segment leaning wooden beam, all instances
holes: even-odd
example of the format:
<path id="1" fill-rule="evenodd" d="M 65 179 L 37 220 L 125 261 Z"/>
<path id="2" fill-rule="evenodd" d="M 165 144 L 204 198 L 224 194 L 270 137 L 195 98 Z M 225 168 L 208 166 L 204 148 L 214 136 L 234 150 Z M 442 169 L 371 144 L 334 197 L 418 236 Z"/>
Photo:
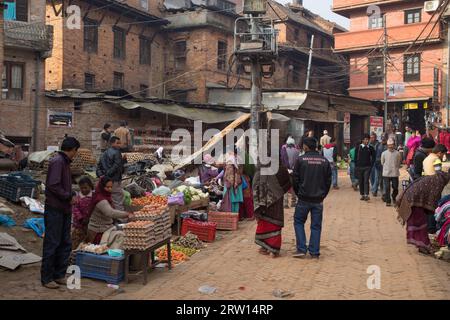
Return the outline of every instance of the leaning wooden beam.
<path id="1" fill-rule="evenodd" d="M 235 120 L 231 123 L 218 134 L 211 138 L 202 148 L 195 152 L 190 156 L 183 160 L 180 164 L 175 167 L 175 170 L 181 169 L 191 164 L 197 157 L 201 156 L 204 151 L 211 148 L 220 141 L 228 134 L 234 129 L 243 123 L 250 119 L 250 114 L 244 114 Z"/>

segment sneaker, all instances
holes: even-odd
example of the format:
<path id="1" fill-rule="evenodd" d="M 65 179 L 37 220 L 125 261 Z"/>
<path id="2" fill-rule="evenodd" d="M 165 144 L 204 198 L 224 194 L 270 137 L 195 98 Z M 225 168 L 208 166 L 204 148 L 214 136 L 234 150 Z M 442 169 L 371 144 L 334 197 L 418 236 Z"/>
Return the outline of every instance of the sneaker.
<path id="1" fill-rule="evenodd" d="M 366 197 L 365 195 L 365 201 L 369 201 L 370 199 L 371 198 L 367 195 Z"/>
<path id="2" fill-rule="evenodd" d="M 358 189 L 357 185 L 352 185 L 353 190 L 355 191 L 359 190 Z"/>
<path id="3" fill-rule="evenodd" d="M 321 256 L 317 255 L 310 254 L 310 258 L 313 259 L 319 259 L 319 257 Z"/>
<path id="4" fill-rule="evenodd" d="M 60 287 L 55 281 L 51 281 L 51 282 L 45 284 L 41 284 L 46 288 L 51 289 L 59 289 Z"/>
<path id="5" fill-rule="evenodd" d="M 59 285 L 63 285 L 63 286 L 67 285 L 67 280 L 64 278 L 59 278 L 61 279 L 57 279 L 53 281 Z"/>
<path id="6" fill-rule="evenodd" d="M 365 196 L 361 196 L 360 200 L 363 201 L 367 200 L 366 199 Z"/>
<path id="7" fill-rule="evenodd" d="M 386 203 L 387 208 L 388 207 L 391 207 L 393 205 L 390 203 Z"/>
<path id="8" fill-rule="evenodd" d="M 292 257 L 295 258 L 304 259 L 306 256 L 306 254 L 302 252 L 297 252 L 293 254 Z"/>

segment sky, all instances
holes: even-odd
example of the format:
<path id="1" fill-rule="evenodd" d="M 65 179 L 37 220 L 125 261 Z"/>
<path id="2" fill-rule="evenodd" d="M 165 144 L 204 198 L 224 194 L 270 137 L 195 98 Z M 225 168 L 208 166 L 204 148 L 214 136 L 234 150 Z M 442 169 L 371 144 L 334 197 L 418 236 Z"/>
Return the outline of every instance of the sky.
<path id="1" fill-rule="evenodd" d="M 339 15 L 335 14 L 331 11 L 332 1 L 334 0 L 303 0 L 303 5 L 304 7 L 328 20 L 335 22 L 348 29 L 349 27 L 349 20 Z M 292 1 L 289 0 L 275 0 L 284 4 Z"/>

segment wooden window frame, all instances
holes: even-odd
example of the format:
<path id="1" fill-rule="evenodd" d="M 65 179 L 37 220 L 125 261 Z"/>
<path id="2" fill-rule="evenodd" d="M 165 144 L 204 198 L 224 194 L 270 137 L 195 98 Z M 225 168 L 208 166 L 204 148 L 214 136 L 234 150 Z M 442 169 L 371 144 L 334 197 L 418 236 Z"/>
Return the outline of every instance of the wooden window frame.
<path id="1" fill-rule="evenodd" d="M 114 71 L 113 76 L 113 89 L 116 90 L 123 90 L 125 86 L 125 84 L 124 73 L 120 72 L 118 72 Z M 120 77 L 122 82 L 120 87 L 118 86 L 116 86 L 116 77 Z"/>
<path id="2" fill-rule="evenodd" d="M 368 63 L 368 84 L 370 85 L 374 85 L 379 84 L 383 82 L 383 58 L 381 57 L 376 57 L 372 58 L 369 58 Z M 381 66 L 381 71 L 380 75 L 375 76 L 373 75 L 379 72 L 374 72 L 374 71 L 370 69 L 379 66 Z M 372 60 L 372 62 L 376 61 L 379 63 L 371 63 Z"/>
<path id="3" fill-rule="evenodd" d="M 404 55 L 404 68 L 403 77 L 405 82 L 418 81 L 420 81 L 421 75 L 421 53 L 417 53 L 415 54 Z M 417 58 L 417 61 L 414 61 L 410 62 L 410 60 L 416 58 Z M 412 73 L 407 72 L 411 69 Z M 409 64 L 412 63 L 411 67 Z M 415 72 L 416 70 L 417 68 L 417 72 Z"/>
<path id="4" fill-rule="evenodd" d="M 368 29 L 371 30 L 375 30 L 379 29 L 384 28 L 384 18 L 385 14 L 381 14 L 379 18 L 376 20 L 371 16 L 368 17 Z M 376 27 L 375 25 L 374 27 L 372 21 L 373 21 L 377 21 Z"/>
<path id="5" fill-rule="evenodd" d="M 113 29 L 113 57 L 116 59 L 125 60 L 126 56 L 126 31 L 125 29 L 114 26 Z"/>
<path id="6" fill-rule="evenodd" d="M 29 22 L 30 0 L 16 0 L 14 1 L 16 4 L 16 21 Z M 25 6 L 25 12 L 20 12 L 17 10 L 19 6 L 18 7 L 18 2 Z"/>
<path id="7" fill-rule="evenodd" d="M 404 11 L 404 24 L 408 25 L 409 24 L 414 24 L 422 22 L 422 9 L 420 8 L 417 8 L 413 9 L 409 9 Z M 418 12 L 419 16 L 419 21 L 415 21 L 415 16 Z M 409 22 L 409 17 L 412 13 L 412 22 Z"/>
<path id="8" fill-rule="evenodd" d="M 174 52 L 175 66 L 175 70 L 180 71 L 180 70 L 184 70 L 186 68 L 187 58 L 187 41 L 185 40 L 179 40 L 174 43 L 174 48 L 175 48 Z M 178 50 L 179 49 L 177 46 L 182 43 L 184 43 L 184 51 Z"/>
<path id="9" fill-rule="evenodd" d="M 90 53 L 98 53 L 98 32 L 99 22 L 96 20 L 85 18 L 84 21 L 83 31 L 83 35 L 84 51 Z M 91 34 L 92 32 L 93 36 L 93 39 L 87 36 Z"/>
<path id="10" fill-rule="evenodd" d="M 217 43 L 217 69 L 221 71 L 226 71 L 227 65 L 228 44 L 226 41 L 222 40 L 218 40 Z M 221 48 L 221 45 L 223 45 L 223 48 Z"/>
<path id="11" fill-rule="evenodd" d="M 85 86 L 85 90 L 94 90 L 95 88 L 95 74 L 90 73 L 86 73 L 84 74 L 85 78 L 84 82 Z M 90 82 L 92 83 L 90 87 L 89 88 L 88 83 L 87 81 L 89 77 L 90 77 L 92 81 Z"/>
<path id="12" fill-rule="evenodd" d="M 139 38 L 139 61 L 141 65 L 151 65 L 151 41 L 152 40 L 147 37 L 141 36 Z"/>
<path id="13" fill-rule="evenodd" d="M 6 74 L 6 86 L 7 87 L 3 88 L 3 82 L 2 85 L 2 90 L 7 88 L 8 92 L 2 92 L 2 100 L 3 98 L 5 100 L 20 101 L 24 100 L 25 86 L 25 63 L 21 62 L 9 61 L 4 61 L 3 68 L 4 66 L 4 71 Z M 12 66 L 20 66 L 22 70 L 21 79 L 21 86 L 23 86 L 19 89 L 11 87 L 12 83 Z M 20 97 L 19 99 L 15 99 L 11 98 L 11 92 L 14 90 L 20 92 Z M 2 83 L 3 81 L 3 74 L 2 76 Z M 3 96 L 4 94 L 5 96 L 4 98 Z"/>

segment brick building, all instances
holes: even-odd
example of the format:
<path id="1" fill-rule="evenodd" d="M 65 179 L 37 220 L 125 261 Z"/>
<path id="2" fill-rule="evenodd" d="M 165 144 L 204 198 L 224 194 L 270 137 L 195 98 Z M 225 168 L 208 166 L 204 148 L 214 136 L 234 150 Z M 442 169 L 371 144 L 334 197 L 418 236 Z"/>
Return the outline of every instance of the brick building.
<path id="1" fill-rule="evenodd" d="M 309 88 L 315 90 L 336 93 L 344 93 L 347 87 L 348 71 L 348 65 L 343 57 L 333 53 L 334 43 L 333 32 L 341 32 L 346 30 L 336 24 L 324 19 L 304 8 L 301 0 L 296 0 L 286 6 L 275 1 L 269 0 L 267 16 L 276 21 L 275 25 L 279 32 L 278 38 L 279 48 L 279 57 L 276 63 L 276 72 L 271 80 L 273 88 L 290 88 L 305 89 L 311 39 L 314 34 L 312 65 Z"/>
<path id="2" fill-rule="evenodd" d="M 70 20 L 61 18 L 69 4 L 68 0 L 47 1 L 46 11 L 48 23 L 54 26 L 54 41 L 53 56 L 46 61 L 46 90 L 73 89 L 80 89 L 92 91 L 100 91 L 123 90 L 133 94 L 145 97 L 149 95 L 156 96 L 162 96 L 163 68 L 164 37 L 161 33 L 161 26 L 166 25 L 167 21 L 150 13 L 150 7 L 144 8 L 140 5 L 150 2 L 127 1 L 132 2 L 133 6 L 128 5 L 127 2 L 110 0 L 92 1 L 79 0 L 69 2 L 81 8 L 81 21 L 80 28 L 70 28 Z"/>
<path id="3" fill-rule="evenodd" d="M 45 0 L 11 0 L 5 5 L 4 12 L 0 14 L 0 57 L 2 62 L 2 93 L 0 103 L 1 114 L 0 119 L 0 129 L 14 142 L 18 144 L 37 146 L 37 135 L 46 129 L 38 127 L 38 121 L 42 113 L 40 107 L 44 98 L 44 61 L 51 54 L 52 42 L 52 28 L 45 23 Z"/>
<path id="4" fill-rule="evenodd" d="M 383 79 L 383 57 L 381 49 L 383 45 L 384 35 L 383 17 L 385 17 L 387 31 L 388 49 L 387 85 L 401 84 L 391 88 L 396 90 L 395 94 L 391 89 L 388 99 L 388 125 L 398 123 L 401 130 L 407 122 L 413 127 L 424 132 L 426 127 L 424 116 L 434 116 L 432 121 L 440 123 L 442 99 L 442 80 L 444 66 L 443 53 L 443 31 L 436 8 L 426 8 L 423 1 L 410 0 L 404 1 L 346 0 L 334 0 L 333 11 L 350 19 L 351 24 L 349 32 L 335 34 L 336 52 L 348 55 L 350 64 L 350 77 L 349 94 L 353 96 L 378 101 L 384 100 Z M 375 10 L 368 13 L 368 5 L 376 5 Z"/>

